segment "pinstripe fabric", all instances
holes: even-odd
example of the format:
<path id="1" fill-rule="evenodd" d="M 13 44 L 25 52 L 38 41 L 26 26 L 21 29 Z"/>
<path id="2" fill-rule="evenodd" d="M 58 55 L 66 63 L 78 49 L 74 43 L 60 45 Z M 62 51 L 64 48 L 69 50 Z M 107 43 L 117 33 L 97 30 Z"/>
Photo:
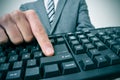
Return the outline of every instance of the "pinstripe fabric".
<path id="1" fill-rule="evenodd" d="M 54 17 L 55 12 L 55 8 L 54 1 L 52 0 L 48 0 L 48 7 L 47 12 L 50 23 L 52 25 Z"/>

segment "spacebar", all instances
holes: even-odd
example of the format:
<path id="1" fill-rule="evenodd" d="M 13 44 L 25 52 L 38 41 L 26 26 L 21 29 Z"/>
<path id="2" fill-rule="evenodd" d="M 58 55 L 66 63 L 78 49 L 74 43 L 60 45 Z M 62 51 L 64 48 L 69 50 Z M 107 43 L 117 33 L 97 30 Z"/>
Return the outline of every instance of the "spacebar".
<path id="1" fill-rule="evenodd" d="M 47 64 L 48 65 L 49 64 L 58 63 L 58 64 L 62 62 L 69 61 L 73 59 L 71 54 L 67 52 L 67 53 L 57 55 L 49 57 L 44 57 L 40 59 L 41 65 L 42 66 Z"/>

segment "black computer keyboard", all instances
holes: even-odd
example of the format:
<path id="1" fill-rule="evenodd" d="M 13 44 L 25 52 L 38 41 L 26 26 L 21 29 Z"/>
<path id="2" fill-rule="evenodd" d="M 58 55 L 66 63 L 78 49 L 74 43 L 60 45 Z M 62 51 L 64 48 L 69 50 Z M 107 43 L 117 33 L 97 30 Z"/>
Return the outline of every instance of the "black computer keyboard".
<path id="1" fill-rule="evenodd" d="M 12 44 L 1 45 L 0 48 L 0 80 L 97 80 L 95 79 L 102 80 L 104 79 L 109 80 L 118 77 L 120 77 L 120 27 L 113 27 L 109 28 L 105 28 L 95 29 L 86 28 L 80 31 L 78 31 L 74 33 L 58 34 L 49 36 L 50 41 L 53 45 L 55 52 L 54 56 L 48 57 L 44 56 L 39 46 L 35 40 L 30 43 L 26 43 L 16 46 Z"/>

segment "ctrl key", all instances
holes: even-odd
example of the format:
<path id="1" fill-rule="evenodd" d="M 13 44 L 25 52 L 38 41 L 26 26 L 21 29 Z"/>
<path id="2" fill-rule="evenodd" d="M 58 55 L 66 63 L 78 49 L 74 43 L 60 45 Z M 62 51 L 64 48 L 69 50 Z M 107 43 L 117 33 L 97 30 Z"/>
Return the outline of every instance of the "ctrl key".
<path id="1" fill-rule="evenodd" d="M 7 74 L 6 80 L 22 80 L 21 71 L 22 70 L 16 70 L 14 71 L 9 71 Z"/>

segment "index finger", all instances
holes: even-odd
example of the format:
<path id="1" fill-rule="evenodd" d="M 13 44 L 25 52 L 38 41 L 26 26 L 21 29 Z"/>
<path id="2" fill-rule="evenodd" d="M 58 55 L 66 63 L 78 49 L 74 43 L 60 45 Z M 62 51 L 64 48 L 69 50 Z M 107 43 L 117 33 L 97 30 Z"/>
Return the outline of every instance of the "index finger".
<path id="1" fill-rule="evenodd" d="M 31 27 L 31 29 L 33 33 L 33 34 L 37 40 L 43 52 L 46 56 L 52 56 L 54 54 L 54 50 L 52 45 L 49 39 L 48 40 L 47 32 L 46 34 L 45 30 L 42 25 L 38 17 L 34 11 L 33 10 L 29 10 L 25 12 L 24 12 L 26 16 L 26 18 L 27 18 L 29 23 Z"/>

